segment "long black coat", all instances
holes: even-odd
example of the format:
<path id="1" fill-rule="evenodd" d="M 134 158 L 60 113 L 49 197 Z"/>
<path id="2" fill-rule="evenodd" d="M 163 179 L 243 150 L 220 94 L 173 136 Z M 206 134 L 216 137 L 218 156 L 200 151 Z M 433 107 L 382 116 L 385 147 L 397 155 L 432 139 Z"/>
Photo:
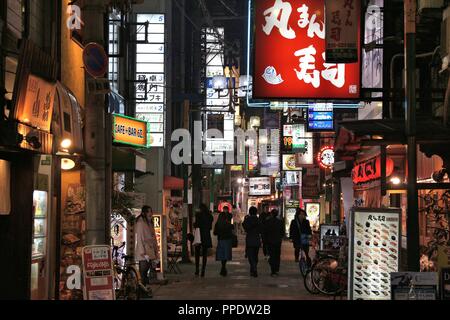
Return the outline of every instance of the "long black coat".
<path id="1" fill-rule="evenodd" d="M 214 218 L 213 217 L 210 213 L 201 213 L 196 216 L 196 221 L 194 224 L 194 228 L 200 228 L 201 243 L 204 248 L 212 248 L 212 244 L 211 231 Z"/>
<path id="2" fill-rule="evenodd" d="M 290 228 L 290 238 L 293 242 L 295 247 L 300 247 L 301 245 L 301 234 L 312 235 L 312 232 L 309 220 L 305 219 L 304 219 L 301 223 L 299 219 L 296 218 L 291 221 Z M 299 226 L 300 224 L 300 228 L 299 230 Z M 298 225 L 297 223 L 298 220 Z"/>
<path id="3" fill-rule="evenodd" d="M 283 221 L 275 217 L 272 217 L 267 220 L 263 227 L 264 231 L 263 233 L 265 241 L 268 244 L 280 244 L 285 235 L 285 227 Z"/>
<path id="4" fill-rule="evenodd" d="M 254 216 L 247 215 L 244 220 L 243 224 L 242 225 L 244 229 L 246 232 L 246 247 L 259 247 L 261 246 L 261 242 L 262 224 L 258 217 L 256 215 Z"/>
<path id="5" fill-rule="evenodd" d="M 220 213 L 214 229 L 214 233 L 217 237 L 219 241 L 222 240 L 227 240 L 232 239 L 233 235 L 234 227 L 231 223 L 232 215 L 229 213 L 225 215 L 225 213 Z"/>

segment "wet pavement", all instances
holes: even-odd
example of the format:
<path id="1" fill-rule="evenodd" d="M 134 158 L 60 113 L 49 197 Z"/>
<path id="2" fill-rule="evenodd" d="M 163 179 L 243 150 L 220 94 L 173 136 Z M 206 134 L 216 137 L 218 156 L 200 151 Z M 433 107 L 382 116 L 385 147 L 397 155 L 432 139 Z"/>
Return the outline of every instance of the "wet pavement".
<path id="1" fill-rule="evenodd" d="M 233 249 L 233 261 L 227 262 L 228 277 L 223 277 L 219 275 L 221 263 L 216 261 L 214 254 L 209 256 L 205 278 L 195 277 L 195 258 L 191 257 L 192 264 L 179 264 L 182 274 L 165 274 L 165 279 L 169 280 L 167 285 L 153 285 L 153 300 L 274 300 L 328 300 L 333 298 L 319 295 L 312 295 L 306 291 L 298 266 L 294 259 L 294 250 L 291 242 L 283 242 L 280 272 L 278 277 L 270 277 L 270 266 L 260 250 L 258 267 L 258 278 L 250 277 L 248 260 L 245 258 L 244 237 L 240 235 L 238 248 Z"/>

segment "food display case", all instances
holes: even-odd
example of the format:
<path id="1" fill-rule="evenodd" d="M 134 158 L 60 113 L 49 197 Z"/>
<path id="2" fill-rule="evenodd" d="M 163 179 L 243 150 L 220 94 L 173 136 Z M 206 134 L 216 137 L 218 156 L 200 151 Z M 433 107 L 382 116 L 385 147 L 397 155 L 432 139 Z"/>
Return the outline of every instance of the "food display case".
<path id="1" fill-rule="evenodd" d="M 41 191 L 34 191 L 33 196 L 34 217 L 33 228 L 32 256 L 32 260 L 44 258 L 46 254 L 47 226 L 47 215 L 48 197 L 47 192 Z"/>
<path id="2" fill-rule="evenodd" d="M 352 210 L 351 217 L 350 241 L 349 246 L 350 251 L 349 264 L 349 300 L 389 300 L 391 297 L 391 273 L 399 271 L 401 228 L 401 209 L 366 209 L 356 208 Z"/>

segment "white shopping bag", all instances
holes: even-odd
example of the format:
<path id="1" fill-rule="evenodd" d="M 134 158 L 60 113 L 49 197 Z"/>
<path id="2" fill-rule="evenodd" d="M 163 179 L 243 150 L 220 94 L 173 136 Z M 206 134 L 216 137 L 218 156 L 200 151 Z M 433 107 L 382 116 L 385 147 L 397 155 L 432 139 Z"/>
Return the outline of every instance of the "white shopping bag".
<path id="1" fill-rule="evenodd" d="M 194 233 L 194 239 L 193 244 L 194 246 L 202 244 L 201 243 L 201 239 L 200 230 L 199 228 L 195 228 Z"/>

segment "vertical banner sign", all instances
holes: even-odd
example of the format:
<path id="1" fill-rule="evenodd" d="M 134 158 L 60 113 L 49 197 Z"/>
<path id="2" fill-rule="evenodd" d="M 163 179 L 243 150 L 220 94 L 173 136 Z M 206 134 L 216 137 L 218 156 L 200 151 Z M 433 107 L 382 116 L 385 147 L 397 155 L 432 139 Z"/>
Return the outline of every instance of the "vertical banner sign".
<path id="1" fill-rule="evenodd" d="M 357 50 L 358 59 L 356 63 L 346 64 L 327 63 L 325 59 L 325 0 L 255 0 L 255 19 L 254 54 L 253 97 L 259 99 L 358 99 L 360 95 L 360 69 L 359 50 Z M 359 29 L 359 13 L 352 18 Z M 341 17 L 345 24 L 347 16 Z M 357 49 L 361 46 L 358 38 Z"/>
<path id="2" fill-rule="evenodd" d="M 399 271 L 400 255 L 400 245 L 401 233 L 400 235 L 401 210 L 367 209 L 355 208 L 351 215 L 350 251 L 349 264 L 350 268 L 349 281 L 349 300 L 389 300 L 391 297 L 391 274 Z"/>
<path id="3" fill-rule="evenodd" d="M 358 61 L 359 53 L 359 43 L 360 39 L 359 22 L 361 10 L 361 5 L 360 0 L 326 0 L 325 4 L 326 12 L 326 19 L 325 23 L 326 29 L 326 63 L 354 63 Z"/>
<path id="4" fill-rule="evenodd" d="M 136 117 L 150 123 L 150 138 L 149 145 L 152 147 L 164 147 L 165 143 L 166 93 L 165 52 L 165 14 L 137 14 L 137 23 L 148 23 L 148 38 L 145 43 L 145 28 L 142 24 L 137 26 L 136 61 L 137 82 L 136 89 Z M 147 80 L 147 85 L 144 84 Z"/>
<path id="5" fill-rule="evenodd" d="M 162 234 L 162 228 L 163 230 L 162 223 L 162 216 L 160 215 L 153 215 L 152 219 L 156 235 L 156 237 L 159 249 L 160 256 L 158 265 L 155 268 L 158 273 L 162 273 L 163 271 L 162 265 L 163 259 L 163 255 Z"/>
<path id="6" fill-rule="evenodd" d="M 110 246 L 87 246 L 82 249 L 83 274 L 84 282 L 84 300 L 115 300 L 115 294 L 113 286 L 113 268 L 111 250 Z"/>

